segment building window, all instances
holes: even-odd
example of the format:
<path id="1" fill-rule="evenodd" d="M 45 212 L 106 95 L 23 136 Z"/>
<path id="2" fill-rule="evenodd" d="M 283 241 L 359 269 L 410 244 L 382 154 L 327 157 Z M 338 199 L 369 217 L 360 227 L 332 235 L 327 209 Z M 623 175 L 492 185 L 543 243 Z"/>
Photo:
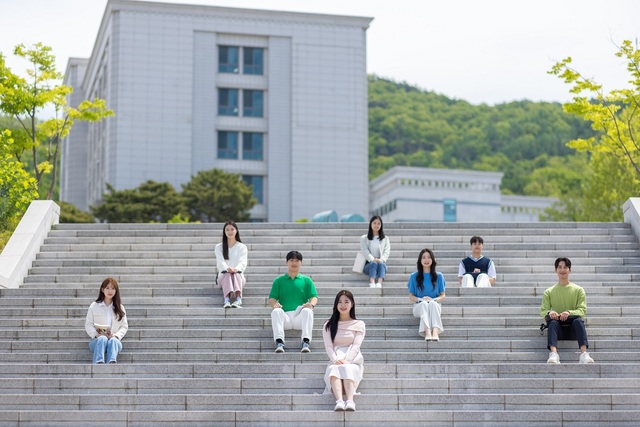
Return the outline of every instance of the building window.
<path id="1" fill-rule="evenodd" d="M 263 204 L 263 189 L 264 181 L 262 176 L 248 175 L 243 175 L 242 178 L 244 182 L 248 185 L 252 187 L 253 193 L 254 198 L 256 199 L 258 204 Z"/>
<path id="2" fill-rule="evenodd" d="M 230 46 L 219 46 L 218 71 L 222 73 L 239 73 L 239 48 Z"/>
<path id="3" fill-rule="evenodd" d="M 457 222 L 457 203 L 455 199 L 443 199 L 444 215 L 444 222 Z"/>
<path id="4" fill-rule="evenodd" d="M 220 159 L 238 159 L 238 132 L 218 131 L 218 142 L 217 157 Z"/>
<path id="5" fill-rule="evenodd" d="M 245 47 L 243 50 L 243 74 L 262 75 L 263 73 L 263 55 L 264 49 L 260 48 L 252 48 Z"/>
<path id="6" fill-rule="evenodd" d="M 239 111 L 238 100 L 238 89 L 224 89 L 220 88 L 218 92 L 219 97 L 218 100 L 218 114 L 225 116 L 238 116 Z"/>
<path id="7" fill-rule="evenodd" d="M 246 160 L 263 160 L 263 133 L 253 133 L 247 132 L 243 134 L 243 143 L 242 158 Z"/>
<path id="8" fill-rule="evenodd" d="M 250 117 L 263 117 L 263 90 L 243 90 L 243 116 Z"/>

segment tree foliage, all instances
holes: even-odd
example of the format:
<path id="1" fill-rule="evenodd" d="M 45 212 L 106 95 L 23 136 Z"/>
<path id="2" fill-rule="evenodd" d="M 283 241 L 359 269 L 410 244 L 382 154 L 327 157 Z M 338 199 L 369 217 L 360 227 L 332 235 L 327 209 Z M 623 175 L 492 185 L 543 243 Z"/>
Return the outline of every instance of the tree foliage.
<path id="1" fill-rule="evenodd" d="M 111 185 L 107 184 L 107 193 L 103 194 L 103 199 L 101 203 L 90 208 L 93 215 L 100 220 L 112 223 L 137 223 L 160 222 L 165 223 L 177 215 L 184 211 L 183 201 L 179 193 L 168 183 L 159 183 L 148 179 L 137 188 L 117 191 Z"/>
<path id="2" fill-rule="evenodd" d="M 61 223 L 91 223 L 95 222 L 94 216 L 89 213 L 83 211 L 74 205 L 70 203 L 62 201 L 58 201 L 57 203 L 60 207 L 60 217 L 59 219 Z"/>
<path id="3" fill-rule="evenodd" d="M 519 101 L 489 106 L 484 104 L 475 106 L 463 101 L 455 100 L 405 84 L 371 76 L 369 80 L 369 140 L 370 178 L 374 178 L 396 165 L 455 169 L 498 171 L 504 172 L 501 191 L 506 194 L 517 194 L 546 196 L 550 195 L 536 193 L 540 188 L 529 185 L 534 170 L 548 166 L 551 159 L 571 157 L 576 153 L 565 144 L 571 139 L 592 137 L 593 132 L 586 123 L 578 118 L 564 112 L 560 103 Z"/>
<path id="4" fill-rule="evenodd" d="M 27 77 L 25 78 L 13 73 L 6 65 L 4 57 L 0 52 L 0 111 L 17 120 L 18 126 L 11 130 L 15 142 L 12 153 L 19 162 L 27 151 L 31 156 L 32 172 L 38 186 L 48 200 L 52 198 L 56 184 L 56 170 L 60 153 L 60 142 L 70 131 L 75 121 L 98 121 L 113 115 L 113 111 L 108 109 L 104 100 L 98 98 L 83 101 L 76 107 L 68 106 L 66 98 L 72 91 L 72 87 L 54 83 L 62 79 L 62 74 L 55 69 L 55 58 L 50 47 L 38 43 L 31 47 L 20 44 L 14 50 L 14 55 L 27 60 L 31 66 L 26 70 Z M 39 122 L 37 116 L 45 107 L 54 107 L 55 117 Z M 43 177 L 48 174 L 52 174 L 48 188 L 42 189 Z M 41 146 L 45 147 L 44 153 L 37 149 Z"/>
<path id="5" fill-rule="evenodd" d="M 564 110 L 590 123 L 595 134 L 590 137 L 572 139 L 567 146 L 590 155 L 590 167 L 592 174 L 584 184 L 576 220 L 597 221 L 622 221 L 622 204 L 630 197 L 638 194 L 640 187 L 640 100 L 640 50 L 634 48 L 630 41 L 626 40 L 618 48 L 615 56 L 625 59 L 631 87 L 627 89 L 617 89 L 606 93 L 601 85 L 571 67 L 572 59 L 569 57 L 557 63 L 549 72 L 557 76 L 571 86 L 570 92 L 574 94 L 573 101 L 564 105 Z"/>
<path id="6" fill-rule="evenodd" d="M 241 221 L 246 221 L 250 218 L 249 211 L 256 203 L 251 187 L 244 182 L 239 174 L 228 173 L 218 169 L 203 171 L 192 177 L 188 183 L 183 185 L 183 195 L 191 220 L 206 222 L 223 222 L 228 220 Z"/>
<path id="7" fill-rule="evenodd" d="M 14 160 L 12 154 L 14 141 L 9 130 L 0 131 L 0 232 L 3 232 L 14 229 L 19 219 L 26 210 L 31 201 L 37 198 L 37 190 L 35 181 L 23 168 L 22 163 Z"/>

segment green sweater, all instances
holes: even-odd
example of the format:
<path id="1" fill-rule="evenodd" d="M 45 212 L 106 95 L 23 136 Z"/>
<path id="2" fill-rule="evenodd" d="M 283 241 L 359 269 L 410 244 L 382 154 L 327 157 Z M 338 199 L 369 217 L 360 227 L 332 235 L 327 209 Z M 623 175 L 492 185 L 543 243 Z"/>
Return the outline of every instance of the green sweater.
<path id="1" fill-rule="evenodd" d="M 552 310 L 558 313 L 567 311 L 572 315 L 576 315 L 582 317 L 586 315 L 587 309 L 585 292 L 583 288 L 573 283 L 565 285 L 557 284 L 545 290 L 540 309 L 540 316 L 544 318 Z"/>

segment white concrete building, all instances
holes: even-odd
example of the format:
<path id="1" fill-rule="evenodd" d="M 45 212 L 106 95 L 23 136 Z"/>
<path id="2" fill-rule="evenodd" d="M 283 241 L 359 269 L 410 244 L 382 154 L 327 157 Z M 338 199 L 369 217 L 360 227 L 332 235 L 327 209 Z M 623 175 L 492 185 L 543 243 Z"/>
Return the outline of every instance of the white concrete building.
<path id="1" fill-rule="evenodd" d="M 400 167 L 396 166 L 371 181 L 370 187 L 371 195 L 370 215 L 380 215 L 385 222 L 420 221 L 480 222 L 487 221 L 520 222 L 539 221 L 539 215 L 557 199 L 540 197 L 500 195 L 500 186 L 503 173 L 410 167 Z"/>
<path id="2" fill-rule="evenodd" d="M 252 186 L 259 203 L 251 210 L 252 219 L 267 221 L 293 221 L 329 209 L 366 215 L 369 206 L 366 33 L 371 18 L 283 12 L 135 1 L 109 0 L 90 59 L 70 59 L 65 80 L 83 98 L 103 97 L 116 115 L 100 123 L 74 127 L 70 136 L 63 142 L 61 198 L 85 210 L 100 200 L 108 182 L 118 190 L 136 187 L 147 179 L 171 183 L 177 190 L 199 171 L 216 168 L 240 174 Z"/>

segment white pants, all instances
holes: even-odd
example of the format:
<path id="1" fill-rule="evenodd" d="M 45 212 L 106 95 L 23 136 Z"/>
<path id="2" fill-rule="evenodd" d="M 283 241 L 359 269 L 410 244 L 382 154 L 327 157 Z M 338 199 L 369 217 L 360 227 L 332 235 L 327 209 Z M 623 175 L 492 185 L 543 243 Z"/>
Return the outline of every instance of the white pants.
<path id="1" fill-rule="evenodd" d="M 414 317 L 421 319 L 419 329 L 419 334 L 424 337 L 426 329 L 438 328 L 440 332 L 444 330 L 441 319 L 441 304 L 433 300 L 428 302 L 426 301 L 414 304 L 413 309 L 413 313 Z"/>
<path id="2" fill-rule="evenodd" d="M 489 277 L 486 273 L 480 273 L 474 284 L 474 277 L 470 274 L 465 274 L 462 279 L 461 287 L 465 288 L 466 287 L 492 287 L 490 282 Z"/>
<path id="3" fill-rule="evenodd" d="M 280 308 L 276 308 L 272 310 L 271 315 L 272 325 L 274 340 L 280 339 L 285 340 L 284 330 L 296 329 L 302 331 L 301 338 L 303 339 L 307 338 L 311 342 L 314 317 L 313 310 L 305 307 L 300 310 L 296 316 L 298 310 L 294 311 L 285 312 Z"/>

